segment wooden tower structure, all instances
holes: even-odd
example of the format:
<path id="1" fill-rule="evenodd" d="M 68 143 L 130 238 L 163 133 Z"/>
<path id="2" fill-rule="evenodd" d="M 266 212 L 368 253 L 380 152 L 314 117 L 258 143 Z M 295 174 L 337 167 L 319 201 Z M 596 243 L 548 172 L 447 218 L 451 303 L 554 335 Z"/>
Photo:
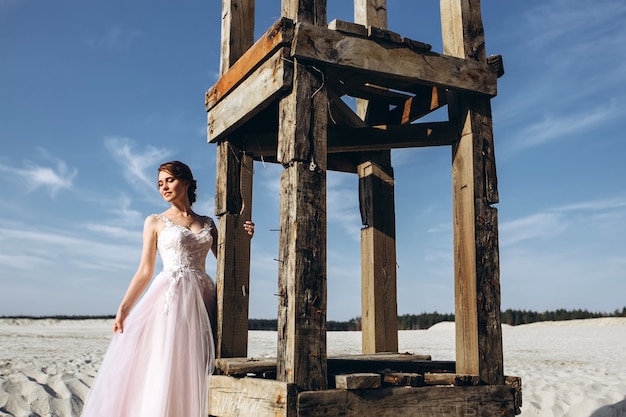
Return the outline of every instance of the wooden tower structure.
<path id="1" fill-rule="evenodd" d="M 386 0 L 354 0 L 355 22 L 327 21 L 326 0 L 281 0 L 281 18 L 254 43 L 254 0 L 222 0 L 221 78 L 207 91 L 208 141 L 217 145 L 216 213 L 219 217 L 218 265 L 217 368 L 210 381 L 210 416 L 299 416 L 408 416 L 515 415 L 521 406 L 521 380 L 503 375 L 497 212 L 492 205 L 498 202 L 490 101 L 496 95 L 497 78 L 503 73 L 501 57 L 486 57 L 479 0 L 440 0 L 444 52 L 433 52 L 431 46 L 387 30 Z M 456 361 L 432 361 L 429 355 L 398 354 L 394 181 L 390 149 L 450 145 L 452 156 Z M 326 342 L 326 174 L 329 169 L 358 174 L 360 207 L 364 227 L 361 236 L 362 272 L 362 356 L 328 357 Z M 276 162 L 284 167 L 280 180 L 280 225 L 278 291 L 278 338 L 276 359 L 260 361 L 247 358 L 250 243 L 240 224 L 251 217 L 253 161 Z M 449 121 L 419 124 L 420 118 L 447 105 Z M 357 98 L 356 110 L 342 100 L 343 95 Z"/>

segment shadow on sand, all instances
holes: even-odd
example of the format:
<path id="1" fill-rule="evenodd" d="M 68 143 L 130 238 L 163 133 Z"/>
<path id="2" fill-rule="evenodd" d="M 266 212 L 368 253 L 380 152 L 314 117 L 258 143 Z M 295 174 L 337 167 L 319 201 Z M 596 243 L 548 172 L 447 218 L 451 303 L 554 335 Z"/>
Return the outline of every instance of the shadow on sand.
<path id="1" fill-rule="evenodd" d="M 626 417 L 626 399 L 614 404 L 602 407 L 592 413 L 590 417 Z"/>

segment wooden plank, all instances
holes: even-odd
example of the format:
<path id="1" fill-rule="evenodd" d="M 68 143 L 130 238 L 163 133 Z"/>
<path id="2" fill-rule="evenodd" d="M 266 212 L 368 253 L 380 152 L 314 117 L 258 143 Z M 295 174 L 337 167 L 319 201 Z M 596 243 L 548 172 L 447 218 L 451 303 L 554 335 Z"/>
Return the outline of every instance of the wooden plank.
<path id="1" fill-rule="evenodd" d="M 217 374 L 220 374 L 233 376 L 238 375 L 257 374 L 257 375 L 274 370 L 276 370 L 277 362 L 276 358 L 265 358 L 261 359 L 241 357 L 230 357 L 226 358 L 217 358 L 215 365 Z"/>
<path id="2" fill-rule="evenodd" d="M 397 44 L 401 44 L 403 42 L 403 38 L 397 33 L 384 28 L 373 26 L 368 26 L 368 37 L 375 40 L 380 41 L 385 41 Z"/>
<path id="3" fill-rule="evenodd" d="M 232 91 L 255 70 L 281 47 L 289 44 L 293 37 L 295 24 L 290 20 L 285 18 L 281 18 L 253 45 L 243 53 L 241 57 L 237 56 L 237 59 L 233 60 L 233 65 L 226 68 L 219 80 L 207 92 L 205 96 L 205 105 L 207 112 L 211 109 L 224 97 Z M 253 29 L 254 25 L 247 25 L 247 29 Z M 230 15 L 234 15 L 231 10 Z"/>
<path id="4" fill-rule="evenodd" d="M 405 361 L 409 362 L 418 360 L 425 361 L 432 360 L 431 355 L 423 354 L 417 354 L 405 352 L 406 353 L 388 352 L 375 352 L 377 353 L 354 355 L 334 355 L 328 358 L 331 360 L 347 360 L 370 361 L 382 361 L 386 360 L 397 361 Z"/>
<path id="5" fill-rule="evenodd" d="M 431 373 L 440 372 L 448 373 L 454 372 L 455 366 L 454 362 L 446 361 L 432 361 L 429 355 L 421 355 L 390 353 L 368 355 L 350 355 L 327 358 L 327 366 L 329 373 L 334 374 L 361 372 L 407 372 Z M 277 358 L 269 358 L 259 359 L 251 358 L 218 358 L 216 362 L 216 373 L 233 376 L 251 374 L 260 375 L 274 371 L 277 367 Z"/>
<path id="6" fill-rule="evenodd" d="M 213 374 L 210 378 L 208 415 L 218 417 L 244 416 L 265 417 L 296 417 L 295 407 L 297 392 L 295 385 L 276 381 L 251 378 L 235 378 Z"/>
<path id="7" fill-rule="evenodd" d="M 327 95 L 329 103 L 329 125 L 338 125 L 352 127 L 369 127 L 366 122 L 356 115 L 354 111 L 342 100 L 340 95 L 333 89 L 327 89 Z"/>
<path id="8" fill-rule="evenodd" d="M 415 387 L 424 386 L 424 375 L 418 373 L 396 372 L 385 372 L 383 375 L 383 385 L 402 386 L 408 386 Z"/>
<path id="9" fill-rule="evenodd" d="M 424 376 L 424 383 L 427 385 L 443 385 L 466 386 L 478 385 L 481 384 L 480 376 L 476 375 L 467 375 L 452 373 L 448 374 L 438 373 L 425 373 Z"/>
<path id="10" fill-rule="evenodd" d="M 442 107 L 447 104 L 447 92 L 441 88 L 424 86 L 423 93 L 414 95 L 408 99 L 400 106 L 389 112 L 389 124 L 397 123 L 404 124 L 410 123 Z"/>
<path id="11" fill-rule="evenodd" d="M 483 383 L 479 375 L 466 375 L 450 373 L 427 373 L 423 375 L 423 382 L 427 385 L 446 385 L 463 386 L 480 385 Z M 520 377 L 512 376 L 505 376 L 505 385 L 513 389 L 514 391 L 514 399 L 515 413 L 516 415 L 521 413 L 522 400 L 522 383 Z"/>
<path id="12" fill-rule="evenodd" d="M 344 68 L 366 75 L 381 76 L 391 81 L 395 79 L 407 83 L 417 83 L 481 94 L 491 97 L 497 95 L 497 75 L 485 62 L 481 62 L 400 47 L 387 47 L 372 40 L 351 36 L 325 28 L 301 23 L 297 25 L 291 55 L 304 60 L 312 60 L 318 63 Z M 390 85 L 382 85 L 386 87 L 393 87 Z"/>
<path id="13" fill-rule="evenodd" d="M 208 111 L 208 142 L 216 142 L 223 138 L 268 106 L 275 99 L 291 89 L 293 74 L 293 65 L 285 59 L 288 50 L 284 48 L 279 50 L 242 82 L 238 88 L 230 93 Z"/>
<path id="14" fill-rule="evenodd" d="M 355 128 L 335 126 L 328 129 L 328 144 L 327 152 L 330 159 L 333 154 L 365 151 L 373 151 L 408 148 L 435 146 L 450 146 L 458 140 L 458 133 L 456 125 L 446 122 L 434 122 L 414 124 L 382 126 Z M 262 159 L 266 162 L 278 162 L 270 159 L 276 156 L 276 134 L 247 134 L 247 143 L 252 144 L 247 150 L 247 154 L 258 160 Z M 356 173 L 356 167 L 350 171 Z M 331 109 L 335 107 L 333 102 Z"/>
<path id="15" fill-rule="evenodd" d="M 376 389 L 381 387 L 381 375 L 377 373 L 355 373 L 353 374 L 343 374 L 335 376 L 335 385 L 337 389 L 353 390 L 356 389 Z"/>
<path id="16" fill-rule="evenodd" d="M 327 385 L 326 306 L 326 172 L 306 162 L 294 162 L 281 173 L 280 217 L 281 221 L 279 267 L 278 359 L 277 378 L 282 381 L 296 384 L 300 389 L 309 390 L 325 389 Z"/>
<path id="17" fill-rule="evenodd" d="M 453 387 L 394 387 L 371 390 L 329 390 L 317 392 L 303 392 L 298 395 L 297 403 L 298 417 L 360 417 L 365 416 L 388 417 L 461 417 L 470 415 L 479 417 L 506 416 L 513 417 L 515 413 L 513 389 L 503 385 L 493 386 L 483 386 Z"/>
<path id="18" fill-rule="evenodd" d="M 362 361 L 354 359 L 328 358 L 328 372 L 332 374 L 336 374 L 352 372 L 382 372 L 384 371 L 422 373 L 429 372 L 433 373 L 440 372 L 444 373 L 455 372 L 455 363 L 452 361 L 411 360 L 394 360 L 390 359 L 376 360 L 368 360 Z"/>
<path id="19" fill-rule="evenodd" d="M 339 20 L 335 19 L 329 23 L 328 28 L 331 30 L 335 30 L 344 33 L 346 33 L 358 36 L 367 37 L 368 33 L 367 27 L 361 24 Z"/>
<path id="20" fill-rule="evenodd" d="M 361 98 L 369 100 L 375 100 L 383 102 L 387 105 L 403 105 L 412 96 L 405 93 L 394 91 L 389 89 L 366 83 L 365 84 L 348 82 L 342 85 L 342 92 L 347 95 L 353 97 Z"/>
<path id="21" fill-rule="evenodd" d="M 489 205 L 498 201 L 490 102 L 487 98 L 452 91 L 449 95 L 449 117 L 451 122 L 459 125 L 460 141 L 453 146 L 453 165 L 452 170 L 454 234 L 456 346 L 457 373 L 479 375 L 483 382 L 496 385 L 504 384 L 501 322 L 500 315 L 500 297 L 497 210 Z M 472 0 L 440 0 L 444 52 L 466 60 L 486 64 L 483 29 L 479 2 Z"/>

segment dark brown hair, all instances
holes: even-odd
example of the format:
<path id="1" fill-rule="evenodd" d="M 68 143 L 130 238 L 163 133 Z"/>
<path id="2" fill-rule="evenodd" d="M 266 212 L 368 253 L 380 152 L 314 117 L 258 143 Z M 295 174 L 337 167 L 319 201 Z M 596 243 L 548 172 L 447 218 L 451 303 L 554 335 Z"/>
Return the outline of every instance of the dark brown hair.
<path id="1" fill-rule="evenodd" d="M 179 161 L 172 161 L 161 164 L 157 172 L 166 171 L 177 179 L 183 181 L 188 184 L 188 188 L 187 193 L 190 205 L 191 205 L 195 202 L 197 198 L 196 191 L 197 185 L 190 168 L 185 164 Z"/>

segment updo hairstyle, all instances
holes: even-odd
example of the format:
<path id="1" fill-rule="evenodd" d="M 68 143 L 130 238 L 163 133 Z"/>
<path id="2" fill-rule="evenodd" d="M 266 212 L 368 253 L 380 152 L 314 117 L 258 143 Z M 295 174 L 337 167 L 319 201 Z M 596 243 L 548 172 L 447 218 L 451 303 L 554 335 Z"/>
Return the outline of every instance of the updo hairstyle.
<path id="1" fill-rule="evenodd" d="M 161 164 L 159 168 L 158 167 L 158 172 L 165 171 L 169 173 L 177 179 L 183 181 L 188 184 L 188 188 L 187 192 L 190 205 L 191 205 L 196 201 L 197 197 L 196 190 L 197 186 L 196 181 L 193 177 L 191 169 L 185 164 L 179 161 L 172 161 Z"/>

